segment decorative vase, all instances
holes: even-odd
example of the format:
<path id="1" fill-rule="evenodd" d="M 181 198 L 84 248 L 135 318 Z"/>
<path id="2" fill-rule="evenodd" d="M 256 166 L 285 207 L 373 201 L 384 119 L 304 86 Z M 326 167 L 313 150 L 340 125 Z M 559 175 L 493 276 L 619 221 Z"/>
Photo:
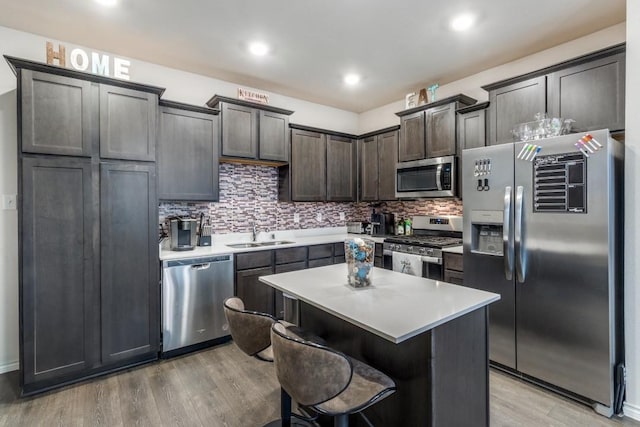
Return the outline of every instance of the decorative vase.
<path id="1" fill-rule="evenodd" d="M 350 286 L 358 288 L 363 287 L 371 286 L 371 274 L 373 269 L 375 244 L 373 241 L 359 238 L 351 239 L 345 241 L 345 257 L 348 273 L 348 282 Z"/>

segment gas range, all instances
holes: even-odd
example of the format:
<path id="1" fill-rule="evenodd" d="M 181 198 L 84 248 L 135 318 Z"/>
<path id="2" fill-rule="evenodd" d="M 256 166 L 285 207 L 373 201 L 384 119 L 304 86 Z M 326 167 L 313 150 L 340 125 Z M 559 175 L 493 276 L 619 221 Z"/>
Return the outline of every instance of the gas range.
<path id="1" fill-rule="evenodd" d="M 424 261 L 434 263 L 441 264 L 442 260 L 442 248 L 459 245 L 462 245 L 462 217 L 452 216 L 415 216 L 413 220 L 414 235 L 410 236 L 395 236 L 385 239 L 383 243 L 383 247 L 385 255 L 390 255 L 394 252 L 413 254 L 422 256 Z"/>

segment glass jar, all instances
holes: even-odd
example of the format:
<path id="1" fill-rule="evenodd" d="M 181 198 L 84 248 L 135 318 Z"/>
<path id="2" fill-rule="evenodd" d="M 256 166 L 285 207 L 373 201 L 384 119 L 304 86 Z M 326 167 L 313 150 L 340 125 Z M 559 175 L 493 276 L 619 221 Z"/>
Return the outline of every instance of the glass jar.
<path id="1" fill-rule="evenodd" d="M 374 258 L 375 244 L 373 241 L 359 238 L 351 239 L 345 241 L 345 257 L 347 268 L 349 285 L 357 288 L 371 286 L 371 275 L 374 263 Z"/>

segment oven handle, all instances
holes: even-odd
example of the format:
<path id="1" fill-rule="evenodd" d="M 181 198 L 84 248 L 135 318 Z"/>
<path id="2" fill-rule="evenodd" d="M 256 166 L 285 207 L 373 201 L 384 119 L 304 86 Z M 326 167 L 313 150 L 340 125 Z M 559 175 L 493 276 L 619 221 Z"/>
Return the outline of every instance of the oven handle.
<path id="1" fill-rule="evenodd" d="M 442 263 L 442 258 L 429 256 L 421 256 L 422 261 L 428 263 L 441 265 Z"/>
<path id="2" fill-rule="evenodd" d="M 443 187 L 442 189 L 442 164 L 438 164 L 437 166 L 436 173 L 436 179 L 437 189 L 438 191 L 442 191 Z"/>
<path id="3" fill-rule="evenodd" d="M 383 252 L 383 256 L 392 256 L 393 253 L 394 252 L 388 249 L 384 249 Z"/>

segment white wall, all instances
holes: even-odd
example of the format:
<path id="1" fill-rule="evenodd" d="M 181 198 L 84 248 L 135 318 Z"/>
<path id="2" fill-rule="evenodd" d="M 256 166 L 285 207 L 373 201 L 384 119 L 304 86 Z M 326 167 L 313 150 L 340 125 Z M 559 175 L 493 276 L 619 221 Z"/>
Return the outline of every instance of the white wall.
<path id="1" fill-rule="evenodd" d="M 488 100 L 488 93 L 481 88 L 481 86 L 533 71 L 616 44 L 625 42 L 625 24 L 622 23 L 597 32 L 534 54 L 481 72 L 441 86 L 437 90 L 437 97 L 440 99 L 462 93 L 476 99 L 480 102 Z M 404 100 L 400 100 L 360 114 L 359 123 L 359 134 L 390 126 L 398 125 L 400 121 L 394 113 L 404 110 Z"/>
<path id="2" fill-rule="evenodd" d="M 640 123 L 638 119 L 640 115 L 640 39 L 640 3 L 636 0 L 627 0 L 627 24 L 626 79 L 625 172 L 625 333 L 627 377 L 627 394 L 624 412 L 628 416 L 640 420 L 640 316 L 638 310 L 640 303 L 639 285 L 640 281 L 640 239 Z"/>

